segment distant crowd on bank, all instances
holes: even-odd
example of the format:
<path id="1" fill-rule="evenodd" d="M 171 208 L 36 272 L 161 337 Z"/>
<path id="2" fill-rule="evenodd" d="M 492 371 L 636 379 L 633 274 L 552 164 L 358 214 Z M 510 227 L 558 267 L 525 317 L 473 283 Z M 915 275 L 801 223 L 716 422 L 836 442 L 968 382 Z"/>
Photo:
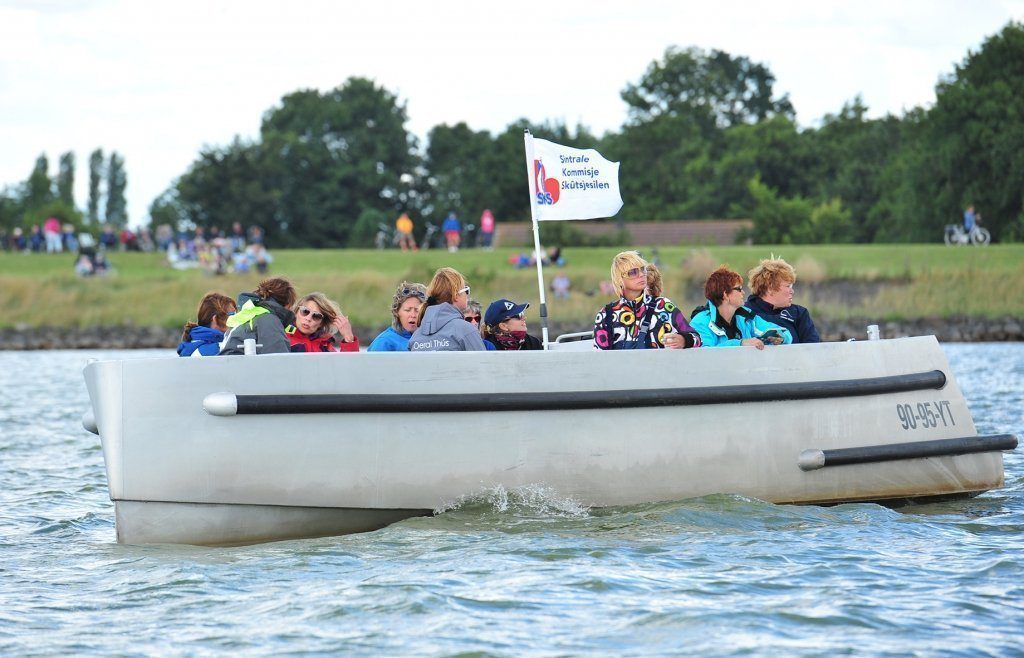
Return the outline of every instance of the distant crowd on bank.
<path id="1" fill-rule="evenodd" d="M 245 230 L 239 222 L 233 223 L 230 229 L 222 232 L 218 227 L 174 231 L 169 224 L 160 224 L 152 233 L 146 226 L 135 231 L 126 227 L 119 230 L 109 224 L 103 224 L 97 235 L 89 231 L 76 232 L 75 226 L 52 217 L 40 225 L 33 225 L 27 233 L 20 227 L 13 228 L 9 234 L 0 234 L 0 249 L 27 254 L 74 254 L 74 269 L 80 276 L 103 275 L 112 270 L 106 255 L 112 252 L 163 252 L 168 266 L 179 270 L 200 268 L 212 274 L 223 274 L 253 271 L 266 274 L 273 259 L 264 242 L 264 231 L 256 225 Z"/>
<path id="2" fill-rule="evenodd" d="M 618 298 L 598 310 L 594 323 L 593 346 L 596 350 L 649 349 L 683 349 L 709 347 L 748 346 L 761 350 L 774 345 L 821 342 L 808 310 L 793 303 L 796 272 L 784 259 L 773 257 L 763 260 L 748 273 L 750 295 L 746 297 L 742 276 L 724 264 L 711 272 L 704 285 L 705 302 L 694 309 L 688 318 L 663 292 L 660 268 L 632 250 L 615 255 L 609 273 Z M 240 293 L 235 299 L 218 292 L 209 292 L 199 303 L 196 319 L 185 324 L 177 354 L 187 356 L 360 351 L 360 341 L 338 303 L 319 291 L 300 295 L 285 277 L 264 279 L 253 291 Z M 507 351 L 544 349 L 541 340 L 528 332 L 527 303 L 501 297 L 485 307 L 473 299 L 471 285 L 459 271 L 442 266 L 428 284 L 404 281 L 398 284 L 390 304 L 392 323 L 369 343 L 366 351 Z"/>

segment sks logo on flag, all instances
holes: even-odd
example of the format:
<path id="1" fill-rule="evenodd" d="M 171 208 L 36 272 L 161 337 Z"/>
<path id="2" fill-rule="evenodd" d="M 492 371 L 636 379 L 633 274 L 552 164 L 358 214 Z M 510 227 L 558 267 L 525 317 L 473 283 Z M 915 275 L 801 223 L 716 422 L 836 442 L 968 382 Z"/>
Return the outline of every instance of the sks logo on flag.
<path id="1" fill-rule="evenodd" d="M 547 178 L 546 169 L 541 158 L 534 161 L 534 169 L 535 185 L 537 201 L 538 205 L 553 205 L 557 203 L 560 195 L 560 184 L 558 180 L 554 178 Z"/>

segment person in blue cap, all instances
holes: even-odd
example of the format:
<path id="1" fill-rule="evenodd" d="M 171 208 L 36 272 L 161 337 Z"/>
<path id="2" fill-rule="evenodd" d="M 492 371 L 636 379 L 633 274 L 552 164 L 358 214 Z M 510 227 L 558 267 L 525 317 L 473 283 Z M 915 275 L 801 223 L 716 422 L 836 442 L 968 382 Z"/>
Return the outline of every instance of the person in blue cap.
<path id="1" fill-rule="evenodd" d="M 497 351 L 532 350 L 542 350 L 543 346 L 541 341 L 537 338 L 528 334 L 525 312 L 529 307 L 528 303 L 519 304 L 507 299 L 500 299 L 490 304 L 484 316 L 484 328 L 483 333 L 485 341 L 490 342 Z"/>

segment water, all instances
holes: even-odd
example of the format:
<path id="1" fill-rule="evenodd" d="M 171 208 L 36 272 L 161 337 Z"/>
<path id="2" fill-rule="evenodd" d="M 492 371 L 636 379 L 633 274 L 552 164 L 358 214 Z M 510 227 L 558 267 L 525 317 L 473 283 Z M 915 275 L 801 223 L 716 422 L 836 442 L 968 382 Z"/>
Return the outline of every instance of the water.
<path id="1" fill-rule="evenodd" d="M 730 495 L 601 511 L 589 510 L 540 486 L 516 491 L 494 490 L 456 502 L 440 516 L 408 520 L 374 533 L 233 548 L 116 545 L 99 441 L 79 428 L 87 398 L 80 372 L 87 358 L 136 358 L 149 352 L 0 352 L 0 655 L 224 655 L 338 654 L 359 656 L 776 655 L 1024 655 L 1024 448 L 1006 456 L 1006 488 L 973 499 L 892 510 L 871 504 L 813 507 L 778 506 Z M 946 345 L 946 350 L 981 433 L 1024 433 L 1024 344 Z"/>

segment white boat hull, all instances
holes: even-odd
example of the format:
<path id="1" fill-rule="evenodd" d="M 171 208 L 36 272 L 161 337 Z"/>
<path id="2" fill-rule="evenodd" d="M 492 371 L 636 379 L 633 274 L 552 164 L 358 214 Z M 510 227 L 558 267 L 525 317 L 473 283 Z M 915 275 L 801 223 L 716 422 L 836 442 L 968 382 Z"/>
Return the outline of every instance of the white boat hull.
<path id="1" fill-rule="evenodd" d="M 828 503 L 976 494 L 1003 485 L 1002 454 L 997 450 L 817 467 L 801 453 L 957 439 L 976 435 L 973 419 L 934 337 L 851 343 L 675 351 L 272 355 L 253 357 L 114 361 L 89 364 L 85 372 L 117 517 L 118 541 L 129 543 L 233 544 L 364 531 L 441 508 L 460 497 L 498 486 L 544 485 L 587 506 L 606 507 L 733 493 L 779 503 Z M 941 385 L 884 393 L 844 392 L 845 383 L 906 376 L 927 382 L 937 370 Z M 268 409 L 286 395 L 291 406 Z M 637 403 L 614 409 L 618 401 L 635 398 Z"/>

